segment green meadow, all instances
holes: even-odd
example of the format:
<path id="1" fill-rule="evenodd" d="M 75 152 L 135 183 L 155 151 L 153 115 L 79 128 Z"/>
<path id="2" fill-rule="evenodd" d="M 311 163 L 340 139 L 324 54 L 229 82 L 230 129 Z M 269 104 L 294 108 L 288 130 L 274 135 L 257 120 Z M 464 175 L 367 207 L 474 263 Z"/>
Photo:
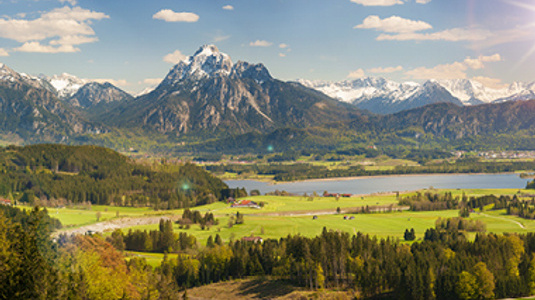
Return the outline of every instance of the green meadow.
<path id="1" fill-rule="evenodd" d="M 243 198 L 264 203 L 264 208 L 232 208 L 228 203 L 218 202 L 193 208 L 203 213 L 212 212 L 220 223 L 202 231 L 199 225 L 193 225 L 188 229 L 180 229 L 178 224 L 173 225 L 175 232 L 184 232 L 195 235 L 199 243 L 204 244 L 209 236 L 218 234 L 226 241 L 252 235 L 268 238 L 280 238 L 293 233 L 311 237 L 320 234 L 323 228 L 344 231 L 352 234 L 358 232 L 384 238 L 402 239 L 405 229 L 415 228 L 417 238 L 422 238 L 426 229 L 434 227 L 437 219 L 458 216 L 458 210 L 422 212 L 396 211 L 387 213 L 349 214 L 348 211 L 367 206 L 396 206 L 397 199 L 395 194 L 379 194 L 345 198 L 290 196 L 255 196 Z M 124 217 L 137 218 L 160 216 L 182 215 L 183 210 L 155 211 L 149 208 L 139 208 L 100 206 L 92 206 L 87 209 L 61 208 L 49 208 L 49 213 L 60 220 L 67 229 L 97 223 L 97 214 L 100 214 L 100 222 Z M 472 213 L 470 218 L 483 221 L 487 226 L 487 232 L 503 233 L 508 232 L 535 232 L 535 221 L 527 220 L 512 216 L 507 216 L 504 211 L 494 211 L 488 210 L 481 213 Z M 510 195 L 527 191 L 512 189 L 477 189 L 455 190 L 423 190 L 419 192 L 443 193 L 450 192 L 455 196 L 503 195 Z M 229 226 L 229 219 L 238 212 L 246 217 L 244 224 Z M 125 227 L 121 230 L 126 231 L 130 229 L 153 230 L 158 229 L 158 224 Z M 338 207 L 343 211 L 340 215 L 335 213 Z M 345 215 L 354 219 L 344 220 Z M 416 192 L 401 194 L 402 197 Z M 317 219 L 312 218 L 316 215 Z"/>

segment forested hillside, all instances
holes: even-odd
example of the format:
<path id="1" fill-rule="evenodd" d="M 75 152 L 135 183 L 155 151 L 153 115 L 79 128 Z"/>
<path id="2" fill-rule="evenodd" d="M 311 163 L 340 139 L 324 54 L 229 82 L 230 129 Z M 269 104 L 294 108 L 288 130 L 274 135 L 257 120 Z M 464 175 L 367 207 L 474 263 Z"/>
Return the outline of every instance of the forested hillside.
<path id="1" fill-rule="evenodd" d="M 214 202 L 222 198 L 227 186 L 221 181 L 200 168 L 190 164 L 171 165 L 159 162 L 148 165 L 141 165 L 112 150 L 94 146 L 72 146 L 44 144 L 23 147 L 11 146 L 0 149 L 0 195 L 9 195 L 16 200 L 31 204 L 51 205 L 84 204 L 102 204 L 122 206 L 152 206 L 158 209 L 168 209 L 192 206 Z"/>

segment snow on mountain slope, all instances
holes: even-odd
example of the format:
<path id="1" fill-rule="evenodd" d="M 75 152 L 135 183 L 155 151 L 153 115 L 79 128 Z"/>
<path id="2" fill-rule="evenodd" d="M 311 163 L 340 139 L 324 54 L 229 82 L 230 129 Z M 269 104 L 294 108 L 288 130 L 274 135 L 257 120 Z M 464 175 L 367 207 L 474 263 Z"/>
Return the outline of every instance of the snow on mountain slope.
<path id="1" fill-rule="evenodd" d="M 535 83 L 528 84 L 516 82 L 504 88 L 490 88 L 477 81 L 466 79 L 442 80 L 438 81 L 432 80 L 422 84 L 411 82 L 399 83 L 382 78 L 364 77 L 351 81 L 331 82 L 323 81 L 298 80 L 299 83 L 307 87 L 315 89 L 341 101 L 351 103 L 361 108 L 368 109 L 377 113 L 385 113 L 396 112 L 403 108 L 417 105 L 423 105 L 442 101 L 455 103 L 459 105 L 473 105 L 485 103 L 535 99 Z M 439 86 L 444 90 L 435 87 L 429 91 L 430 85 L 426 87 L 429 82 Z"/>
<path id="2" fill-rule="evenodd" d="M 528 86 L 527 84 L 516 82 L 504 88 L 492 88 L 485 86 L 478 81 L 466 79 L 455 79 L 451 80 L 442 80 L 438 82 L 454 96 L 460 100 L 466 105 L 489 103 L 500 99 L 509 98 L 516 98 L 514 95 L 525 93 Z"/>
<path id="3" fill-rule="evenodd" d="M 55 89 L 60 99 L 65 99 L 73 96 L 81 87 L 90 82 L 89 80 L 81 79 L 73 75 L 68 74 L 64 73 L 60 75 L 54 75 L 50 77 L 44 75 L 42 78 L 48 81 Z"/>
<path id="4" fill-rule="evenodd" d="M 307 87 L 315 89 L 322 92 L 331 97 L 341 101 L 355 104 L 366 101 L 370 99 L 382 97 L 391 99 L 393 102 L 406 100 L 418 91 L 419 85 L 412 82 L 398 83 L 381 78 L 369 77 L 365 77 L 350 81 L 335 82 L 321 81 L 298 80 L 299 83 Z"/>

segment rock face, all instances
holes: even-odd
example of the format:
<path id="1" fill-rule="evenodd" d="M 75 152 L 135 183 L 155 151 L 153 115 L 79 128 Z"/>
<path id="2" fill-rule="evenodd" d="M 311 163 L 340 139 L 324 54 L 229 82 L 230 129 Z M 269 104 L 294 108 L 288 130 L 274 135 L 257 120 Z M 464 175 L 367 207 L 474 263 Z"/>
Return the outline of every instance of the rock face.
<path id="1" fill-rule="evenodd" d="M 68 102 L 72 105 L 76 107 L 80 107 L 86 109 L 101 104 L 106 104 L 118 101 L 124 101 L 131 100 L 132 96 L 129 94 L 109 83 L 103 83 L 91 82 L 84 85 L 78 89 L 76 93 L 66 100 Z"/>
<path id="2" fill-rule="evenodd" d="M 274 79 L 262 64 L 252 64 L 240 61 L 234 64 L 228 55 L 220 52 L 214 45 L 202 47 L 193 55 L 175 65 L 156 89 L 104 115 L 102 120 L 113 120 L 114 125 L 132 127 L 141 125 L 146 129 L 179 135 L 191 133 L 230 134 L 258 131 L 262 132 L 285 126 L 303 127 L 325 122 L 347 119 L 359 115 L 358 110 L 335 100 L 323 94 L 305 87 L 297 83 L 287 83 Z"/>
<path id="3" fill-rule="evenodd" d="M 46 81 L 16 72 L 2 64 L 0 68 L 0 131 L 4 135 L 15 136 L 27 141 L 63 141 L 73 134 L 98 133 L 106 131 L 104 127 L 96 125 L 82 118 L 56 97 L 56 94 L 50 91 L 51 86 Z"/>

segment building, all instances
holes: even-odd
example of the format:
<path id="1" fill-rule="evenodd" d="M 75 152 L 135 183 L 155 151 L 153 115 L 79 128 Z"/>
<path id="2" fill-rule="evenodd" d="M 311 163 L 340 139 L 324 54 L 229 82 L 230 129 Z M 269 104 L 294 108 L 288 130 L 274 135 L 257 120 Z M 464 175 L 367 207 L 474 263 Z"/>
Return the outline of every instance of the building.
<path id="1" fill-rule="evenodd" d="M 0 198 L 0 205 L 3 205 L 12 206 L 12 201 L 8 199 Z"/>
<path id="2" fill-rule="evenodd" d="M 264 240 L 260 237 L 256 236 L 250 236 L 246 237 L 242 237 L 242 239 L 241 240 L 245 242 L 262 243 L 263 241 Z"/>
<path id="3" fill-rule="evenodd" d="M 257 209 L 262 208 L 256 202 L 249 200 L 242 200 L 238 202 L 234 202 L 231 206 L 231 207 L 236 208 L 259 208 Z"/>

